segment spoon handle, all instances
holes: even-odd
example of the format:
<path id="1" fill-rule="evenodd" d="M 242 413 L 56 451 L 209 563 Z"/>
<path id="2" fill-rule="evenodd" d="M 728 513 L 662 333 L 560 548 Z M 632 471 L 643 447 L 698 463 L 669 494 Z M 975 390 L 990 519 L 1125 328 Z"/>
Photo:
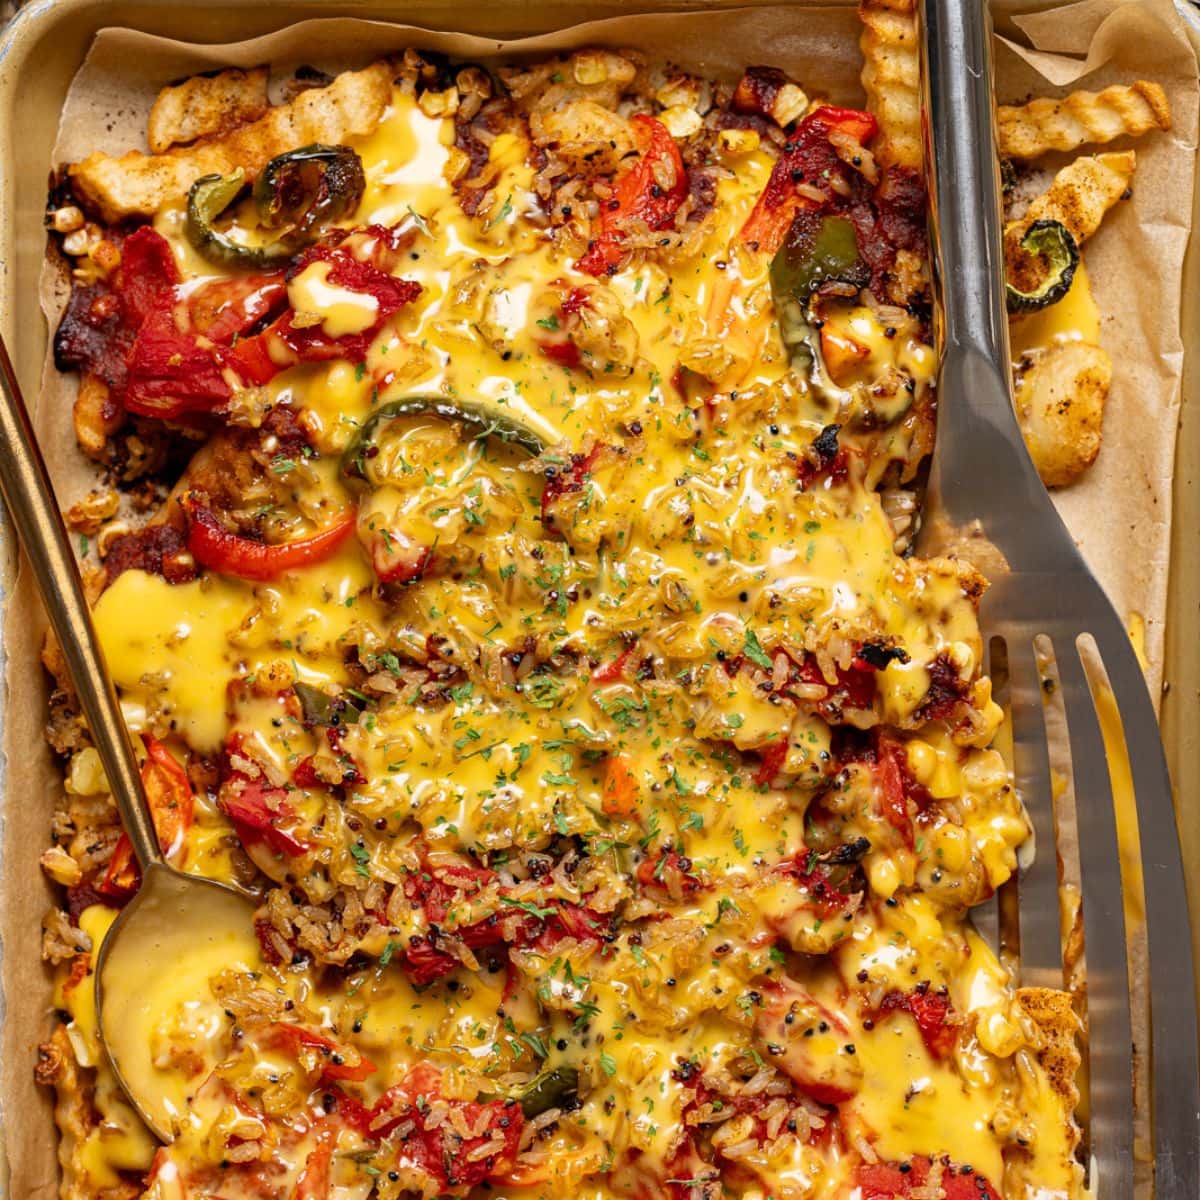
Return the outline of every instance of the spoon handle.
<path id="1" fill-rule="evenodd" d="M 74 554 L 4 340 L 0 339 L 0 488 L 12 523 L 21 542 L 58 641 L 124 825 L 143 871 L 163 859 L 142 785 L 138 765 L 94 628 Z"/>

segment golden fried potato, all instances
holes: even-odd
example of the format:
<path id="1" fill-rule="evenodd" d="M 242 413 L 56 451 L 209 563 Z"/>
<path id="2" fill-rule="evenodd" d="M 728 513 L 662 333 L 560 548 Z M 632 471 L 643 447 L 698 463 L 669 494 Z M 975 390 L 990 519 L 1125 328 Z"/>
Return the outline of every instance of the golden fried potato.
<path id="1" fill-rule="evenodd" d="M 919 44 L 913 0 L 863 0 L 858 9 L 863 26 L 860 42 L 864 63 L 861 78 L 868 97 L 867 107 L 879 120 L 880 132 L 872 149 L 881 167 L 898 166 L 921 172 L 923 163 L 923 149 L 920 118 L 920 83 Z"/>
<path id="2" fill-rule="evenodd" d="M 175 147 L 161 154 L 147 155 L 133 150 L 118 157 L 97 152 L 68 170 L 77 198 L 104 221 L 112 224 L 125 217 L 152 217 L 166 199 L 182 198 L 196 178 L 209 173 L 229 174 L 240 165 L 252 179 L 270 159 L 279 154 L 313 142 L 335 143 L 374 131 L 390 101 L 393 67 L 385 59 L 363 70 L 340 74 L 328 87 L 306 90 L 289 102 L 269 110 L 262 118 L 218 136 L 204 139 L 189 147 Z"/>
<path id="3" fill-rule="evenodd" d="M 1108 210 L 1128 195 L 1136 167 L 1136 155 L 1132 150 L 1077 158 L 1057 173 L 1049 189 L 1033 201 L 1023 217 L 1009 229 L 1006 241 L 1018 241 L 1032 223 L 1042 219 L 1058 221 L 1070 231 L 1077 244 L 1081 244 L 1096 231 Z"/>
<path id="4" fill-rule="evenodd" d="M 100 377 L 88 371 L 82 375 L 73 410 L 73 420 L 77 441 L 86 454 L 97 461 L 103 461 L 108 447 L 108 440 L 124 422 L 124 415 L 119 405 L 111 399 L 109 387 Z"/>
<path id="5" fill-rule="evenodd" d="M 1045 1070 L 1052 1087 L 1063 1097 L 1068 1111 L 1074 1111 L 1079 1101 L 1077 1079 L 1081 1058 L 1077 1042 L 1080 1025 L 1070 994 L 1062 990 L 1040 987 L 1024 987 L 1016 991 L 1016 1003 L 1037 1028 L 1039 1043 L 1036 1050 L 1038 1059 Z"/>
<path id="6" fill-rule="evenodd" d="M 160 92 L 151 110 L 148 122 L 148 142 L 151 152 L 160 155 L 172 146 L 190 143 L 202 137 L 218 135 L 263 116 L 269 110 L 267 67 L 258 67 L 248 71 L 235 69 L 224 71 L 214 76 L 195 76 L 178 85 L 165 88 Z"/>
<path id="7" fill-rule="evenodd" d="M 1108 353 L 1098 346 L 1080 341 L 1068 341 L 1051 346 L 1020 374 L 1015 400 L 1018 421 L 1038 474 L 1048 487 L 1061 487 L 1076 481 L 1092 464 L 1100 451 L 1104 408 L 1111 382 L 1112 364 Z"/>
<path id="8" fill-rule="evenodd" d="M 575 170 L 586 172 L 615 173 L 624 157 L 636 150 L 632 127 L 624 117 L 592 100 L 584 98 L 569 101 L 560 108 L 541 113 L 536 111 L 531 114 L 530 125 L 536 145 L 554 145 L 560 158 Z"/>
<path id="9" fill-rule="evenodd" d="M 1037 98 L 1022 106 L 998 106 L 997 115 L 1000 153 L 1003 157 L 1022 160 L 1033 159 L 1052 150 L 1069 152 L 1087 144 L 1104 144 L 1123 136 L 1139 136 L 1154 129 L 1167 130 L 1171 125 L 1170 105 L 1163 88 L 1154 82 L 1138 81 L 1130 85 L 1113 85 L 1097 93 L 1081 90 L 1060 99 Z"/>

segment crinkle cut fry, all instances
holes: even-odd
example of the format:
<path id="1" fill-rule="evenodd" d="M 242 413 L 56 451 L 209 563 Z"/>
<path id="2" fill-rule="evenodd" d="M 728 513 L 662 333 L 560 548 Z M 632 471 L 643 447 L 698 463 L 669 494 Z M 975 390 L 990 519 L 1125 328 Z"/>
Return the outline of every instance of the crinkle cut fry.
<path id="1" fill-rule="evenodd" d="M 859 7 L 859 15 L 863 25 L 860 46 L 864 61 L 861 79 L 868 98 L 867 108 L 879 119 L 879 134 L 872 149 L 882 167 L 897 166 L 920 172 L 923 166 L 923 149 L 920 118 L 920 66 L 919 43 L 914 0 L 863 0 Z"/>
<path id="2" fill-rule="evenodd" d="M 1136 155 L 1132 150 L 1077 158 L 1057 173 L 1049 188 L 1032 202 L 1023 217 L 1009 229 L 1007 239 L 1009 252 L 1031 224 L 1039 220 L 1051 220 L 1063 223 L 1079 245 L 1095 233 L 1109 209 L 1128 194 L 1136 168 Z"/>
<path id="3" fill-rule="evenodd" d="M 1000 153 L 1003 157 L 1021 160 L 1034 159 L 1050 151 L 1070 152 L 1086 144 L 1105 144 L 1124 136 L 1139 136 L 1155 129 L 1168 130 L 1171 126 L 1170 104 L 1163 89 L 1156 83 L 1140 80 L 1128 85 L 1113 85 L 1099 92 L 1080 90 L 1060 99 L 1036 98 L 1021 106 L 999 106 L 997 112 Z"/>
<path id="4" fill-rule="evenodd" d="M 259 119 L 268 112 L 268 68 L 260 66 L 247 71 L 236 69 L 226 70 L 212 76 L 196 76 L 161 90 L 151 110 L 148 120 L 148 143 L 153 154 L 163 153 L 172 146 L 188 144 L 200 138 L 221 134 L 239 125 Z"/>
<path id="5" fill-rule="evenodd" d="M 1039 1038 L 1037 1055 L 1051 1085 L 1063 1098 L 1069 1111 L 1073 1111 L 1080 1101 L 1077 1080 L 1081 1059 L 1077 1038 L 1081 1027 L 1070 992 L 1044 987 L 1021 987 L 1016 992 L 1017 1006 L 1037 1027 Z"/>
<path id="6" fill-rule="evenodd" d="M 152 217 L 167 199 L 182 198 L 196 178 L 208 173 L 229 174 L 240 166 L 252 179 L 270 159 L 285 151 L 314 142 L 336 143 L 374 131 L 390 101 L 393 67 L 383 59 L 361 71 L 341 73 L 328 87 L 306 90 L 290 102 L 275 107 L 258 120 L 217 137 L 155 155 L 132 151 L 118 157 L 97 152 L 71 168 L 70 177 L 76 196 L 108 224 L 130 217 Z"/>

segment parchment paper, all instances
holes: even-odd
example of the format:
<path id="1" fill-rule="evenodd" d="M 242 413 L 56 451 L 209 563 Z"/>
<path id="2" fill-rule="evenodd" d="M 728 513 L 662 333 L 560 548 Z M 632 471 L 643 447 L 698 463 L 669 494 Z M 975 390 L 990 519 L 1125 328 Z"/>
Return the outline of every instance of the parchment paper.
<path id="1" fill-rule="evenodd" d="M 1162 83 L 1172 104 L 1174 129 L 1139 140 L 1135 196 L 1108 219 L 1085 253 L 1115 371 L 1100 459 L 1085 480 L 1055 499 L 1120 611 L 1144 616 L 1152 688 L 1161 680 L 1172 473 L 1182 363 L 1180 288 L 1191 213 L 1198 98 L 1195 57 L 1169 0 L 1086 0 L 1039 15 L 1006 20 L 998 57 L 998 97 L 1005 102 L 1143 77 Z M 852 7 L 819 7 L 798 3 L 790 7 L 634 16 L 595 22 L 513 43 L 350 19 L 309 20 L 272 36 L 232 45 L 190 45 L 117 29 L 101 31 L 70 90 L 54 155 L 56 164 L 78 159 L 97 149 L 116 152 L 145 145 L 145 118 L 159 87 L 199 71 L 270 62 L 279 78 L 301 62 L 327 68 L 355 67 L 407 46 L 442 51 L 458 58 L 535 57 L 586 44 L 634 47 L 703 74 L 734 77 L 748 63 L 783 67 L 815 95 L 840 103 L 861 103 L 859 26 Z M 41 740 L 45 714 L 35 663 L 44 623 L 27 577 L 21 578 L 8 606 L 4 644 L 10 667 L 5 743 L 8 767 L 0 921 L 5 932 L 3 972 L 7 1016 L 0 1068 L 12 1200 L 40 1200 L 55 1194 L 54 1140 L 47 1102 L 32 1083 L 33 1045 L 46 1031 L 50 995 L 46 975 L 37 972 L 40 915 L 50 898 L 35 861 L 47 839 L 51 797 L 61 783 Z M 57 374 L 48 356 L 34 420 L 64 508 L 95 485 L 95 470 L 76 449 L 70 418 L 76 380 Z M 52 330 L 67 292 L 57 269 L 43 275 L 42 303 Z"/>

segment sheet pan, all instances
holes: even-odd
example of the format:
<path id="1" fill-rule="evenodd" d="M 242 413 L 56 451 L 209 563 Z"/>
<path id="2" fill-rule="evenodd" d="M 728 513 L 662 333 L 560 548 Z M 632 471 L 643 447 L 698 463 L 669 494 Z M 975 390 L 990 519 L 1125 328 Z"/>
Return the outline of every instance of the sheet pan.
<path id="1" fill-rule="evenodd" d="M 630 12 L 635 6 L 618 0 L 557 0 L 553 5 L 507 0 L 478 5 L 435 0 L 397 5 L 290 0 L 242 6 L 211 0 L 178 7 L 121 0 L 42 0 L 27 7 L 0 42 L 0 324 L 28 390 L 38 378 L 47 333 L 37 303 L 37 280 L 44 250 L 41 217 L 57 122 L 69 84 L 98 28 L 112 24 L 195 42 L 228 42 L 267 33 L 299 20 L 335 15 L 392 20 L 506 38 Z M 1191 875 L 1200 882 L 1200 761 L 1200 659 L 1195 640 L 1200 601 L 1200 353 L 1186 355 L 1179 463 L 1175 478 L 1176 519 L 1170 579 L 1163 715 L 1170 759 L 1186 820 L 1185 851 Z M 30 956 L 5 957 L 0 927 L 0 1019 L 4 1020 L 0 1057 L 0 1194 L 23 1200 L 55 1195 L 54 1137 L 47 1096 L 33 1083 L 31 1069 L 49 1001 L 49 982 Z M 17 809 L 49 815 L 52 783 L 36 793 L 0 795 L 0 884 L 7 901 L 1 910 L 35 927 L 51 898 L 28 840 L 15 845 L 14 834 L 28 823 L 9 819 Z M 11 705 L 23 713 L 43 711 L 45 683 L 34 657 L 24 653 L 7 662 L 0 658 L 8 685 L 8 706 L 0 705 L 0 733 L 4 732 Z M 31 600 L 15 573 L 15 555 L 5 530 L 0 529 L 0 558 L 5 601 L 24 606 Z M 1193 249 L 1184 271 L 1184 329 L 1196 329 L 1200 308 L 1200 258 Z M 664 12 L 730 10 L 733 3 L 668 3 L 635 5 Z M 995 6 L 1006 31 L 1012 13 L 1050 6 L 1002 3 Z M 48 755 L 41 742 L 8 749 L 31 758 Z M 1191 19 L 1196 44 L 1200 46 L 1200 22 L 1185 2 L 1179 9 Z M 799 13 L 812 5 L 794 3 Z M 27 933 L 15 941 L 29 945 Z"/>

